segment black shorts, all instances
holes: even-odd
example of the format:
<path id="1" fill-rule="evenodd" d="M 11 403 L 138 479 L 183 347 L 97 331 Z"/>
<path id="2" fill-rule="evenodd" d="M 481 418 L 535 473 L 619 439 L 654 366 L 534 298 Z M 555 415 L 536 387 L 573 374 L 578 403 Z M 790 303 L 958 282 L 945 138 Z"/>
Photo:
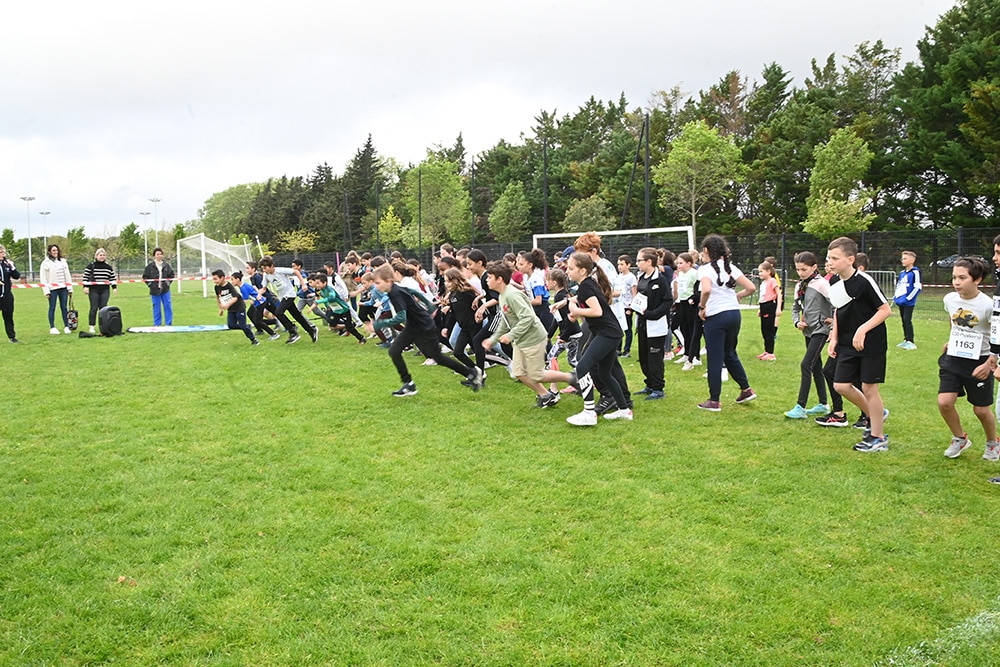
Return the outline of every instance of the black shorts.
<path id="1" fill-rule="evenodd" d="M 836 360 L 837 362 L 834 374 L 834 382 L 838 383 L 855 384 L 859 382 L 866 384 L 880 384 L 885 382 L 886 366 L 886 355 L 872 356 L 859 356 L 855 354 L 842 354 L 838 348 Z"/>
<path id="2" fill-rule="evenodd" d="M 939 358 L 939 394 L 948 393 L 954 393 L 960 396 L 966 396 L 968 402 L 974 406 L 984 407 L 992 405 L 994 392 L 994 378 L 992 372 L 984 381 L 973 377 L 972 372 L 975 368 L 986 361 L 989 357 L 984 357 L 980 359 L 962 359 L 943 354 Z"/>

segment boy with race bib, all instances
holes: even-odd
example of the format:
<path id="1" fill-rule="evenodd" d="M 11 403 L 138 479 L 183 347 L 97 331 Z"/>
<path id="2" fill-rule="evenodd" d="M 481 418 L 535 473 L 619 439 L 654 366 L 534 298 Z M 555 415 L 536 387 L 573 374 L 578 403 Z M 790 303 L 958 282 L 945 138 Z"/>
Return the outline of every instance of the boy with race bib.
<path id="1" fill-rule="evenodd" d="M 953 269 L 952 283 L 955 290 L 944 297 L 944 306 L 951 322 L 949 338 L 938 361 L 939 369 L 938 407 L 941 414 L 952 433 L 951 443 L 944 453 L 945 457 L 956 458 L 972 444 L 963 428 L 955 405 L 959 396 L 965 396 L 983 427 L 986 439 L 986 451 L 984 458 L 995 460 L 1000 444 L 997 440 L 996 423 L 993 407 L 994 370 L 997 366 L 997 355 L 991 352 L 991 344 L 998 323 L 992 318 L 993 300 L 978 290 L 988 268 L 985 261 L 974 257 L 963 257 L 956 260 Z"/>

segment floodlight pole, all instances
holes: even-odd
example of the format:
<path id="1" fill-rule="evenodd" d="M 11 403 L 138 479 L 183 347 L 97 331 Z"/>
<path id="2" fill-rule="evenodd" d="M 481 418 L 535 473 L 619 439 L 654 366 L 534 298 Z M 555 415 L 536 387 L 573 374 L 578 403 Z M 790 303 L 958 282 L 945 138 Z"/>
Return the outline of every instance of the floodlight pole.
<path id="1" fill-rule="evenodd" d="M 154 235 L 155 247 L 159 247 L 158 234 L 159 226 L 158 220 L 157 204 L 163 199 L 157 198 L 151 198 L 148 200 L 154 204 Z"/>
<path id="2" fill-rule="evenodd" d="M 52 213 L 49 211 L 40 211 L 39 215 L 43 216 L 43 235 L 44 243 L 47 248 L 47 223 L 46 225 L 47 216 Z"/>
<path id="3" fill-rule="evenodd" d="M 144 235 L 144 266 L 148 265 L 149 261 L 148 254 L 148 217 L 145 216 L 151 215 L 149 211 L 140 211 L 140 215 L 144 216 L 143 237 Z"/>

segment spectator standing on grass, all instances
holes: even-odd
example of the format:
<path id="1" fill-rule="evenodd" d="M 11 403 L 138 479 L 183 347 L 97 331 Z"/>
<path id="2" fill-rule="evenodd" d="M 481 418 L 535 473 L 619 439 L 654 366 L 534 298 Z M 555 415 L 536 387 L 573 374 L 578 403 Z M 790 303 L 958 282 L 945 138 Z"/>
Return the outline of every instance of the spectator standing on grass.
<path id="1" fill-rule="evenodd" d="M 88 321 L 90 333 L 95 333 L 95 326 L 99 310 L 108 305 L 112 290 L 117 294 L 117 278 L 113 267 L 106 262 L 107 256 L 105 248 L 98 248 L 95 253 L 94 261 L 85 268 L 82 279 L 84 292 L 89 298 L 89 306 Z"/>
<path id="2" fill-rule="evenodd" d="M 896 346 L 905 350 L 916 350 L 912 320 L 913 312 L 918 296 L 922 289 L 921 274 L 920 270 L 916 265 L 916 253 L 906 249 L 901 255 L 901 261 L 903 268 L 899 275 L 894 295 L 894 303 L 899 307 L 904 339 Z"/>
<path id="3" fill-rule="evenodd" d="M 892 314 L 887 300 L 873 279 L 866 273 L 854 267 L 858 251 L 856 242 L 844 236 L 831 242 L 828 248 L 828 259 L 831 267 L 840 279 L 830 289 L 831 302 L 835 310 L 827 352 L 836 359 L 835 390 L 869 416 L 870 428 L 866 430 L 863 439 L 854 446 L 855 451 L 870 453 L 889 450 L 888 438 L 884 430 L 885 411 L 879 387 L 885 380 L 887 346 L 885 320 Z M 860 390 L 853 384 L 858 381 L 862 382 Z"/>
<path id="4" fill-rule="evenodd" d="M 390 329 L 398 325 L 404 325 L 401 331 L 395 335 L 389 348 L 389 355 L 403 383 L 392 395 L 398 397 L 407 397 L 417 394 L 417 388 L 403 358 L 404 349 L 413 345 L 427 358 L 463 376 L 462 384 L 477 392 L 483 385 L 483 372 L 477 367 L 466 366 L 453 358 L 442 354 L 439 343 L 439 334 L 422 298 L 416 294 L 395 283 L 395 273 L 392 266 L 383 263 L 372 272 L 375 289 L 387 296 L 393 314 L 389 318 L 366 322 L 365 326 L 371 333 L 378 329 Z"/>
<path id="5" fill-rule="evenodd" d="M 760 360 L 775 361 L 774 348 L 777 329 L 777 322 L 780 315 L 778 284 L 775 274 L 775 267 L 769 262 L 765 261 L 758 266 L 758 274 L 760 278 L 760 289 L 761 293 L 758 305 L 758 314 L 760 322 L 760 330 L 764 345 L 764 352 L 756 357 Z"/>
<path id="6" fill-rule="evenodd" d="M 832 308 L 829 295 L 830 285 L 820 273 L 816 256 L 810 252 L 799 252 L 794 259 L 796 272 L 799 277 L 794 297 L 792 318 L 793 324 L 805 336 L 806 352 L 800 364 L 801 379 L 796 405 L 784 415 L 793 419 L 805 419 L 809 417 L 825 417 L 831 412 L 827 402 L 827 388 L 822 359 L 823 350 L 828 340 Z M 819 403 L 812 408 L 806 409 L 811 383 L 815 383 Z M 846 425 L 846 416 L 841 417 Z"/>
<path id="7" fill-rule="evenodd" d="M 148 287 L 152 302 L 153 318 L 153 326 L 172 326 L 172 316 L 171 287 L 175 274 L 170 264 L 165 261 L 163 249 L 158 247 L 153 250 L 153 261 L 148 264 L 143 271 L 142 278 Z"/>
<path id="8" fill-rule="evenodd" d="M 50 334 L 60 334 L 59 329 L 55 327 L 54 314 L 57 300 L 59 302 L 64 326 L 64 333 L 71 334 L 67 314 L 67 305 L 68 295 L 73 293 L 72 278 L 67 261 L 63 258 L 59 245 L 52 244 L 47 247 L 47 254 L 40 267 L 40 279 L 45 297 L 48 301 L 48 320 L 50 327 Z"/>
<path id="9" fill-rule="evenodd" d="M 0 312 L 3 318 L 6 335 L 11 343 L 17 343 L 21 342 L 16 338 L 14 319 L 14 302 L 12 280 L 20 279 L 20 274 L 12 261 L 8 258 L 5 246 L 0 245 Z"/>
<path id="10" fill-rule="evenodd" d="M 723 366 L 727 369 L 729 376 L 736 381 L 741 390 L 735 402 L 744 404 L 757 398 L 750 385 L 743 365 L 737 353 L 737 347 L 742 318 L 739 308 L 739 301 L 757 290 L 755 285 L 739 268 L 731 263 L 729 247 L 724 238 L 715 234 L 710 234 L 702 241 L 702 262 L 698 270 L 701 294 L 699 308 L 699 316 L 704 324 L 704 335 L 707 349 L 709 398 L 697 406 L 702 409 L 715 412 L 722 411 L 720 402 Z M 738 293 L 737 286 L 742 288 Z"/>
<path id="11" fill-rule="evenodd" d="M 644 389 L 637 393 L 646 395 L 646 400 L 656 400 L 664 398 L 664 347 L 670 340 L 670 328 L 668 315 L 673 303 L 671 283 L 657 265 L 658 254 L 655 248 L 642 248 L 637 255 L 637 263 L 640 273 L 637 284 L 637 292 L 632 301 L 637 317 L 636 328 L 640 365 L 645 381 Z"/>
<path id="12" fill-rule="evenodd" d="M 962 257 L 955 261 L 952 270 L 952 284 L 955 290 L 944 296 L 944 307 L 950 318 L 950 335 L 938 360 L 939 372 L 938 407 L 942 417 L 952 433 L 951 441 L 943 455 L 948 458 L 956 458 L 972 444 L 962 425 L 956 406 L 958 397 L 964 395 L 981 423 L 986 439 L 984 458 L 991 460 L 1000 449 L 996 431 L 996 418 L 994 412 L 994 373 L 997 369 L 997 355 L 991 352 L 991 324 L 993 301 L 978 289 L 988 269 L 986 263 L 978 258 Z"/>

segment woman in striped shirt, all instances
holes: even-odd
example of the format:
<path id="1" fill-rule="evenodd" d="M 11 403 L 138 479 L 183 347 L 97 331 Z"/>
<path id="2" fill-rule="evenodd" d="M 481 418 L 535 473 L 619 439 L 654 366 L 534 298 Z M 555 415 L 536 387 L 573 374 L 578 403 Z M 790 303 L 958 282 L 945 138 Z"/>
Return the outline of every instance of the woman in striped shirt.
<path id="1" fill-rule="evenodd" d="M 86 266 L 83 275 L 84 293 L 89 296 L 90 307 L 88 319 L 90 333 L 94 333 L 97 315 L 100 309 L 108 305 L 111 292 L 117 290 L 117 278 L 113 267 L 106 262 L 107 256 L 105 248 L 98 248 L 95 253 L 95 260 Z"/>

